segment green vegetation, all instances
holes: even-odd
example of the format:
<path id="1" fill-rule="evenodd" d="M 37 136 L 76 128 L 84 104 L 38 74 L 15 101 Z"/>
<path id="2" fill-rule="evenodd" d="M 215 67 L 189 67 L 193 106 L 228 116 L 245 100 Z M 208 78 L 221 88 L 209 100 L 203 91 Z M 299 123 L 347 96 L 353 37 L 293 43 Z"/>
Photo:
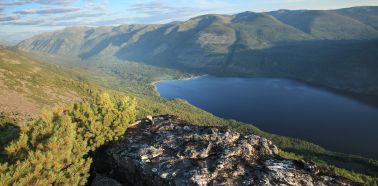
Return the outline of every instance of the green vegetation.
<path id="1" fill-rule="evenodd" d="M 58 107 L 51 112 L 45 111 L 37 118 L 20 127 L 20 137 L 5 148 L 7 156 L 7 163 L 0 164 L 0 185 L 85 185 L 89 176 L 90 165 L 92 160 L 88 153 L 109 141 L 115 140 L 123 135 L 129 123 L 134 122 L 136 113 L 135 109 L 136 105 L 135 100 L 131 100 L 127 97 L 119 101 L 113 101 L 108 94 L 102 94 L 97 96 L 95 100 L 75 104 L 72 106 L 62 106 Z M 9 139 L 1 140 L 3 146 Z"/>
<path id="2" fill-rule="evenodd" d="M 121 136 L 123 135 L 129 123 L 135 122 L 136 112 L 136 103 L 135 99 L 131 99 L 128 97 L 123 98 L 122 100 L 116 103 L 111 100 L 109 94 L 104 94 L 96 97 L 95 104 L 86 102 L 76 103 L 71 110 L 68 115 L 72 117 L 72 121 L 77 124 L 77 131 L 79 135 L 84 137 L 84 140 L 92 151 L 109 141 L 117 140 Z"/>
<path id="3" fill-rule="evenodd" d="M 17 139 L 20 131 L 18 126 L 16 125 L 17 121 L 11 117 L 7 116 L 0 116 L 0 162 L 6 161 L 5 160 L 7 155 L 5 149 L 6 145 L 10 143 L 13 140 Z"/>
<path id="4" fill-rule="evenodd" d="M 361 181 L 370 185 L 377 184 L 378 174 L 378 164 L 376 160 L 369 159 L 361 157 L 330 152 L 319 146 L 305 141 L 271 134 L 261 131 L 252 125 L 232 120 L 226 120 L 215 116 L 191 105 L 185 101 L 176 99 L 172 100 L 167 100 L 160 97 L 154 90 L 153 82 L 163 79 L 174 78 L 182 78 L 190 76 L 192 74 L 183 73 L 177 70 L 171 70 L 150 66 L 140 63 L 119 61 L 115 60 L 107 60 L 95 59 L 88 65 L 88 61 L 65 61 L 58 58 L 52 59 L 45 56 L 46 61 L 59 63 L 69 68 L 34 62 L 43 70 L 52 74 L 43 77 L 53 79 L 57 77 L 69 80 L 62 82 L 67 82 L 67 86 L 78 92 L 77 96 L 84 100 L 93 100 L 93 92 L 104 91 L 109 92 L 110 97 L 115 97 L 119 100 L 126 95 L 136 98 L 138 103 L 136 115 L 137 119 L 143 118 L 147 115 L 170 114 L 176 115 L 192 123 L 199 125 L 227 126 L 245 134 L 254 133 L 269 138 L 282 149 L 281 156 L 290 158 L 304 159 L 315 162 L 323 170 L 328 171 L 334 174 L 346 176 L 355 181 Z M 86 103 L 82 105 L 78 104 L 76 110 L 86 110 L 90 113 L 97 113 L 92 109 L 87 109 Z M 104 135 L 98 141 L 92 140 L 91 144 L 95 145 L 104 142 L 103 138 L 109 135 Z M 81 119 L 81 125 L 85 126 L 91 120 L 85 117 Z M 354 164 L 363 168 L 359 170 L 347 165 Z M 22 56 L 19 52 L 15 52 L 7 51 Z M 90 136 L 94 137 L 95 131 Z M 36 82 L 37 85 L 42 82 Z"/>

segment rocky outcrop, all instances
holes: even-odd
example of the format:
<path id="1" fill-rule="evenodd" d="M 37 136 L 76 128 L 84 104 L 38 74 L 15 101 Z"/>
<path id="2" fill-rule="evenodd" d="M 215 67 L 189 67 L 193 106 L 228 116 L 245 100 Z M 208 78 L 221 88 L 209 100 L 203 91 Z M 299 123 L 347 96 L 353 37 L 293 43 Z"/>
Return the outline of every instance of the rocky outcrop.
<path id="1" fill-rule="evenodd" d="M 109 177 L 105 176 L 102 175 L 97 173 L 97 174 L 94 175 L 94 178 L 91 184 L 91 186 L 122 186 L 122 184 L 121 184 L 115 180 Z"/>
<path id="2" fill-rule="evenodd" d="M 174 116 L 166 115 L 143 120 L 135 124 L 129 128 L 123 139 L 99 150 L 95 159 L 95 170 L 106 175 L 125 185 L 282 185 L 353 185 L 353 183 L 345 179 L 326 175 L 319 173 L 313 164 L 303 161 L 297 161 L 284 159 L 276 155 L 278 151 L 277 147 L 269 140 L 255 135 L 243 135 L 226 128 L 201 126 L 194 126 Z"/>

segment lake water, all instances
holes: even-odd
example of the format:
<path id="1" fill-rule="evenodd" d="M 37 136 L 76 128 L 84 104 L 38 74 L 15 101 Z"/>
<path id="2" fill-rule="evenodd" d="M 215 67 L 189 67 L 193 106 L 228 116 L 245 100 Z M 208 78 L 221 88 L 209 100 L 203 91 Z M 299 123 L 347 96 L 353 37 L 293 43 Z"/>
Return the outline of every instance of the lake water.
<path id="1" fill-rule="evenodd" d="M 329 90 L 313 86 L 293 80 L 272 78 L 225 78 L 208 76 L 204 76 L 199 78 L 190 80 L 168 80 L 157 83 L 157 89 L 161 96 L 165 98 L 179 98 L 184 99 L 196 106 L 223 118 L 233 119 L 253 124 L 262 130 L 273 133 L 307 140 L 320 145 L 330 150 L 341 152 L 361 155 L 367 157 L 372 157 L 378 160 L 378 108 L 350 97 L 341 95 Z"/>

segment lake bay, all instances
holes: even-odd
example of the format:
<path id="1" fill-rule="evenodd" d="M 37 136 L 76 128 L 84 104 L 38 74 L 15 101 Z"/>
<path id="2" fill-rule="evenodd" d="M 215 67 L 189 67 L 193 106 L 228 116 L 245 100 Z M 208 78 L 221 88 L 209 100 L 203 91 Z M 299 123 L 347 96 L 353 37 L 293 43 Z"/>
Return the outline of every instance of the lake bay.
<path id="1" fill-rule="evenodd" d="M 378 107 L 373 106 L 344 95 L 329 90 L 293 80 L 274 78 L 229 78 L 208 76 L 204 76 L 199 78 L 188 80 L 167 80 L 156 83 L 157 89 L 161 96 L 165 98 L 177 98 L 184 99 L 192 104 L 217 116 L 253 124 L 262 130 L 276 134 L 307 140 L 322 146 L 333 151 L 355 154 L 378 159 Z"/>

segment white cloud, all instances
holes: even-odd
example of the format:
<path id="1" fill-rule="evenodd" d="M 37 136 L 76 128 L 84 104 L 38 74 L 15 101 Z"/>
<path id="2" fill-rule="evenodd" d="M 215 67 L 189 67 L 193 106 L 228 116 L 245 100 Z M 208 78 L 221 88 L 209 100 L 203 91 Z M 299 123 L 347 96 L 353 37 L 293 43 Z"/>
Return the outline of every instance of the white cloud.
<path id="1" fill-rule="evenodd" d="M 2 0 L 2 2 L 0 2 L 0 6 L 9 7 L 20 5 L 30 4 L 35 3 L 35 4 L 50 5 L 69 5 L 78 2 L 78 0 Z"/>
<path id="2" fill-rule="evenodd" d="M 48 9 L 30 9 L 22 10 L 14 12 L 14 13 L 19 14 L 58 14 L 71 12 L 75 12 L 81 10 L 78 8 L 50 8 Z"/>

